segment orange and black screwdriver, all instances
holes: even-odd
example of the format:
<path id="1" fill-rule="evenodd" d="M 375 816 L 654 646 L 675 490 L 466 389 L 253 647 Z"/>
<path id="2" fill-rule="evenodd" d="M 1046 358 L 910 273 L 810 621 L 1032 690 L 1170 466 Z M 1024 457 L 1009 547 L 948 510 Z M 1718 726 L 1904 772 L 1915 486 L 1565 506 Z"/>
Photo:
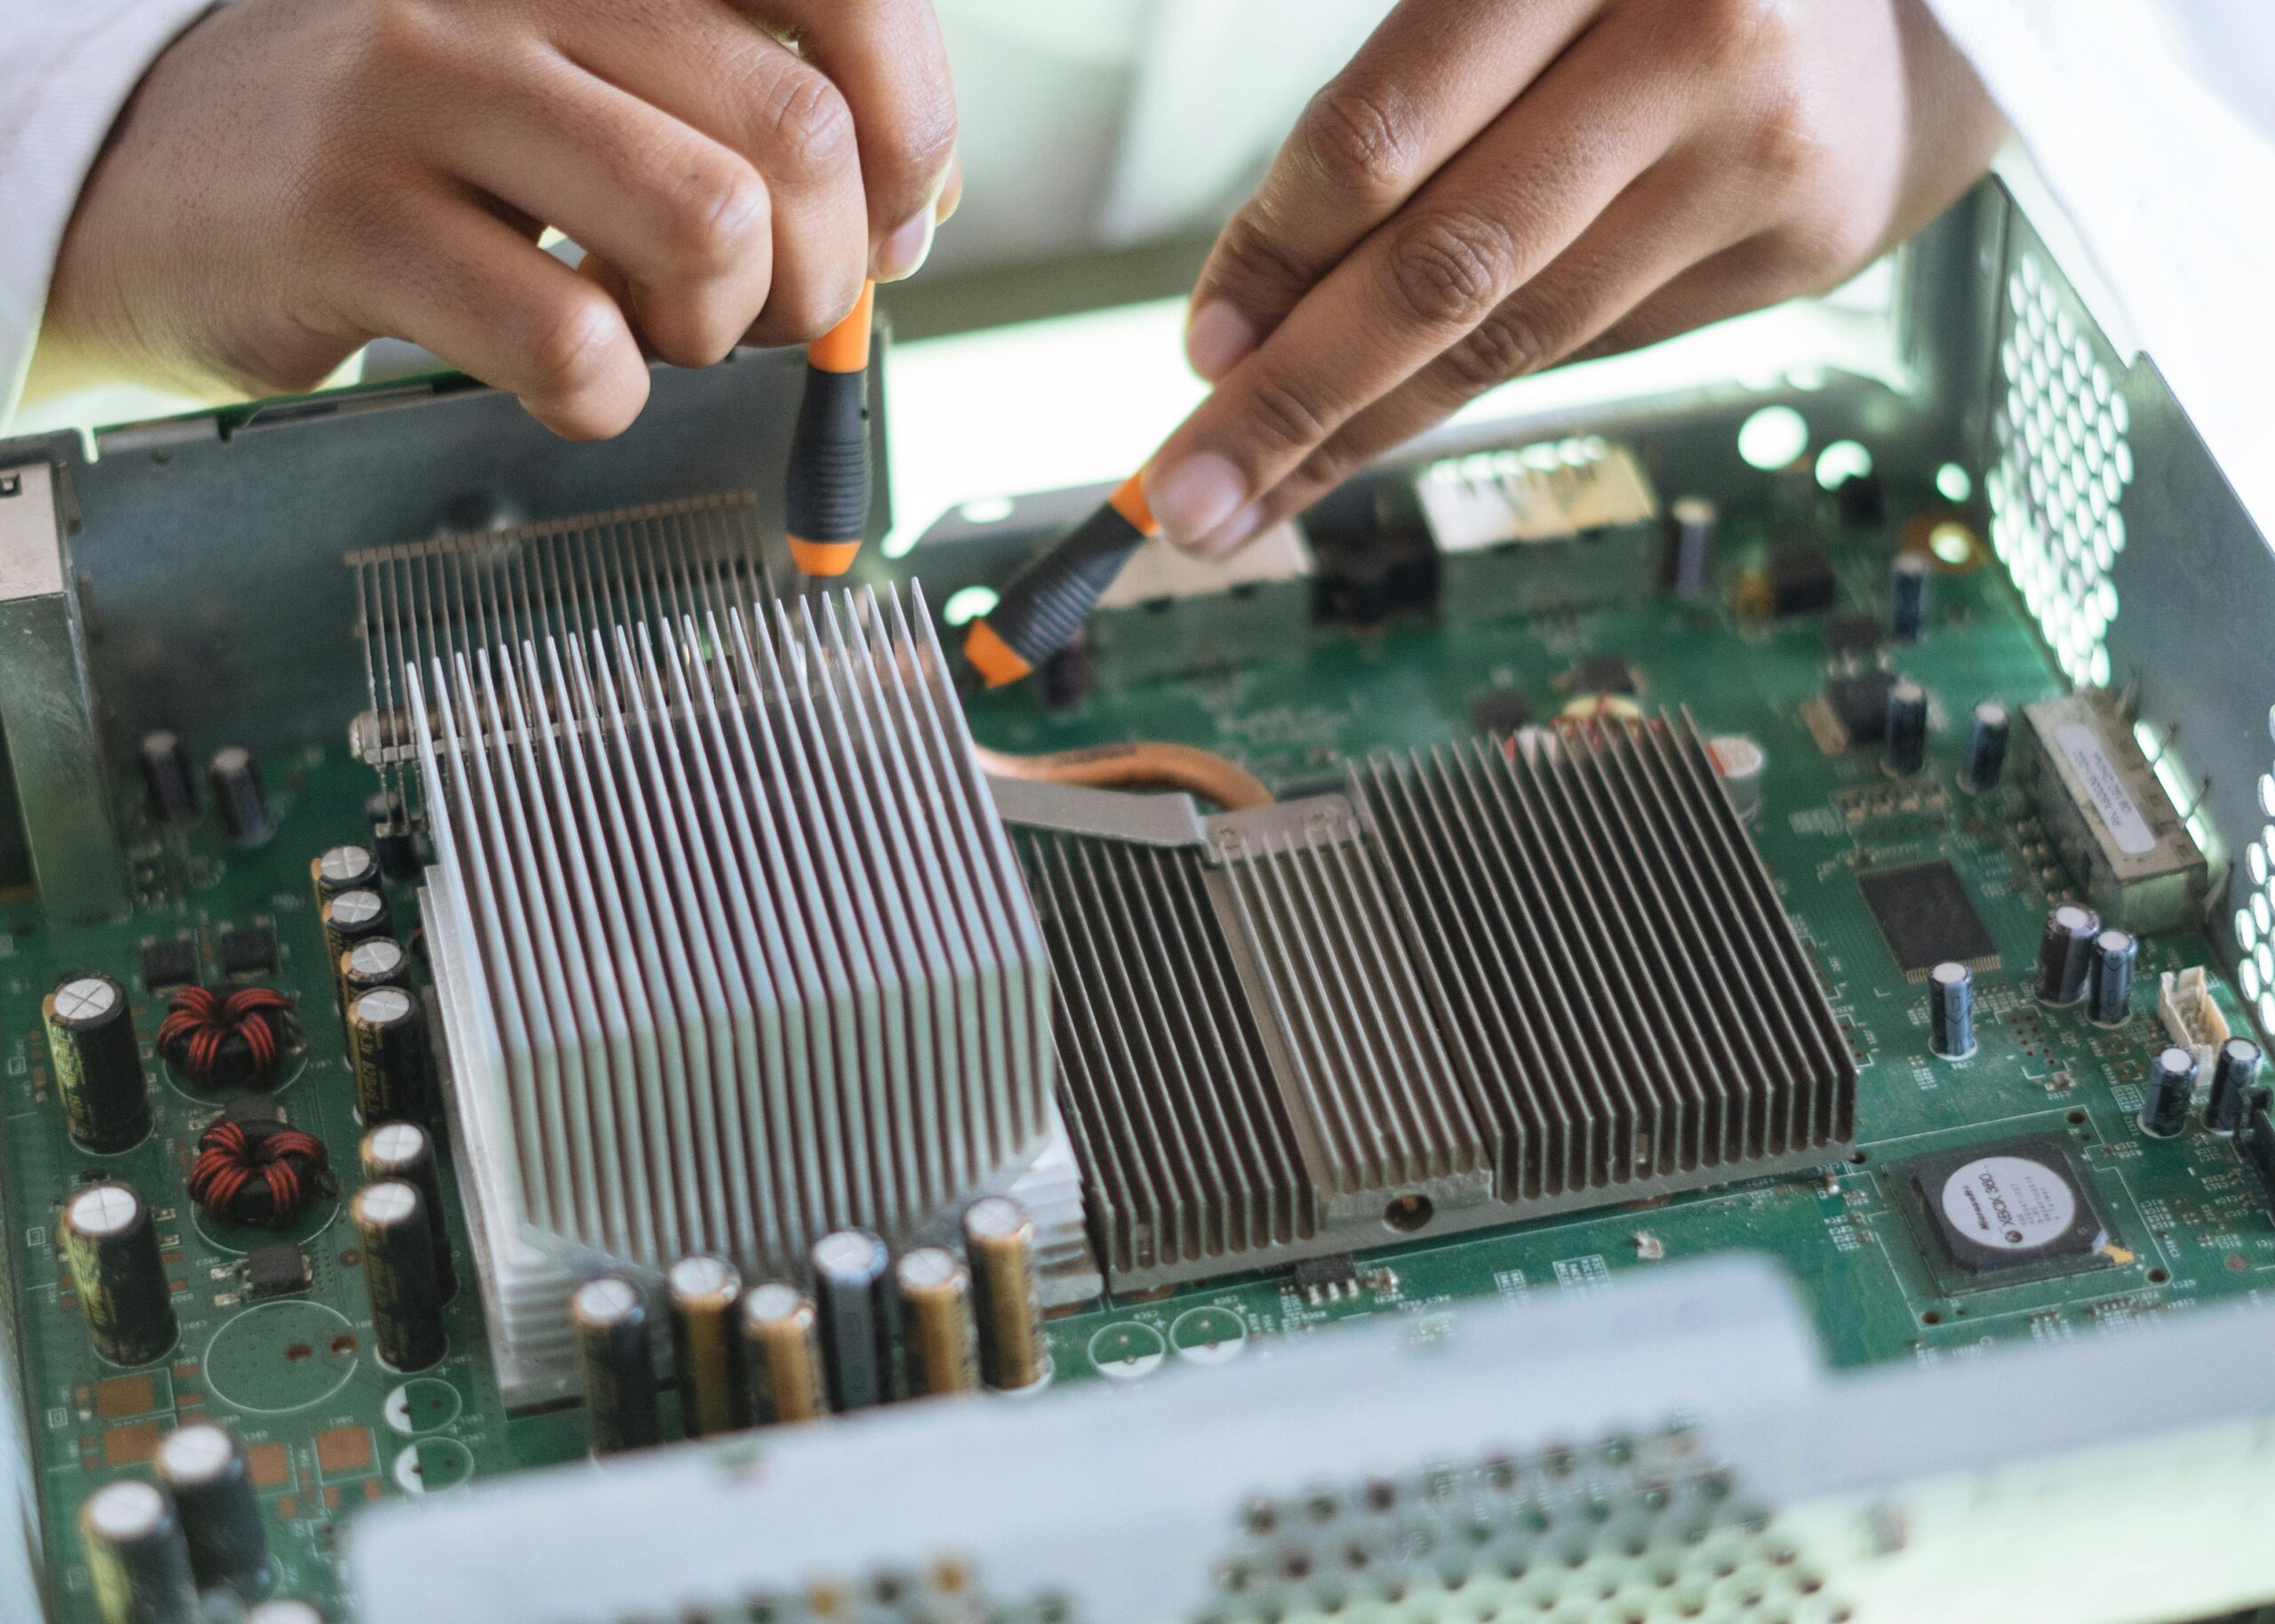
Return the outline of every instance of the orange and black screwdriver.
<path id="1" fill-rule="evenodd" d="M 1134 474 L 1115 490 L 1108 500 L 1070 534 L 1032 556 L 1005 586 L 995 607 L 970 625 L 963 644 L 964 656 L 989 689 L 1019 681 L 1072 640 L 1129 559 L 1145 540 L 1160 533 L 1138 476 Z"/>
<path id="2" fill-rule="evenodd" d="M 870 358 L 874 283 L 866 284 L 854 310 L 834 328 L 808 346 L 806 382 L 792 441 L 786 497 L 786 523 L 789 549 L 796 565 L 806 576 L 834 577 L 849 571 L 858 554 L 870 504 L 871 475 L 866 376 Z"/>

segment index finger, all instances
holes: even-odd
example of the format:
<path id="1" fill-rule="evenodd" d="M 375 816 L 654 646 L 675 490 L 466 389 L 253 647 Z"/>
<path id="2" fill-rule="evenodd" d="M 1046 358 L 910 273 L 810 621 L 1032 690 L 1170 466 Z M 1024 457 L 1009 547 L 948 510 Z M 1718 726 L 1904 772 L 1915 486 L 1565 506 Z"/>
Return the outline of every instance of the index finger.
<path id="1" fill-rule="evenodd" d="M 1257 187 L 1223 229 L 1197 282 L 1189 307 L 1187 357 L 1201 376 L 1215 382 L 1268 336 L 1310 289 L 1477 136 L 1572 43 L 1602 0 L 1544 0 L 1522 5 L 1481 4 L 1475 0 L 1406 0 L 1386 17 L 1345 68 L 1311 100 Z"/>

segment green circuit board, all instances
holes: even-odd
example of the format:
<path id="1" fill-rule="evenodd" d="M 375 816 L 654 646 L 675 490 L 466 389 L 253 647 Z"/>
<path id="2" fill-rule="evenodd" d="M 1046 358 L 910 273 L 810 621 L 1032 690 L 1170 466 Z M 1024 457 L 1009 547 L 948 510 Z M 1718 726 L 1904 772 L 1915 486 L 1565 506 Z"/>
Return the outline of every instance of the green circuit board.
<path id="1" fill-rule="evenodd" d="M 1330 627 L 1211 675 L 1121 683 L 1106 670 L 1079 705 L 1054 713 L 1025 689 L 975 701 L 971 721 L 984 744 L 1027 752 L 1133 738 L 1172 739 L 1222 751 L 1281 789 L 1316 784 L 1365 751 L 1460 738 L 1480 693 L 1516 689 L 1546 714 L 1577 661 L 1614 656 L 1632 666 L 1648 705 L 1688 705 L 1706 732 L 1752 736 L 1769 760 L 1754 837 L 1832 997 L 1861 1068 L 1858 1151 L 1840 1165 L 1645 1204 L 1361 1254 L 1347 1283 L 1298 1285 L 1285 1271 L 1240 1276 L 1170 1295 L 1081 1306 L 1048 1323 L 1057 1381 L 1138 1380 L 1171 1362 L 1265 1356 L 1273 1341 L 1357 1317 L 1445 1314 L 1459 1300 L 1594 1290 L 1616 1272 L 1739 1247 L 1771 1254 L 1813 1307 L 1833 1362 L 1956 1358 L 1996 1340 L 2089 1335 L 2097 1326 L 2259 1289 L 2275 1270 L 2275 1223 L 2230 1142 L 2197 1130 L 2155 1141 L 2136 1127 L 2140 1081 L 2163 1037 L 2152 1008 L 2159 972 L 2211 962 L 2201 938 L 2177 933 L 2145 942 L 2131 1022 L 2112 1031 L 2035 1004 L 2027 989 L 2041 919 L 2072 888 L 2017 788 L 1973 795 L 1957 782 L 1963 718 L 1986 697 L 2016 706 L 2063 688 L 2005 578 L 1993 566 L 1938 576 L 1928 636 L 1883 657 L 1935 696 L 1928 769 L 1898 784 L 1869 750 L 1828 754 L 1805 711 L 1834 667 L 1821 614 L 1768 622 L 1739 616 L 1723 591 L 1683 607 L 1640 582 L 1633 607 L 1447 629 L 1411 617 L 1366 633 Z M 194 1139 L 219 1106 L 151 1056 L 156 1126 L 122 1155 L 92 1157 L 67 1136 L 39 1015 L 40 997 L 68 975 L 100 970 L 129 987 L 146 1052 L 164 1009 L 140 976 L 146 943 L 194 937 L 209 985 L 225 927 L 271 928 L 281 956 L 264 981 L 294 998 L 306 1037 L 275 1095 L 293 1123 L 321 1138 L 352 1189 L 357 1138 L 345 1040 L 309 887 L 308 859 L 331 844 L 363 839 L 371 774 L 339 748 L 263 760 L 279 832 L 252 852 L 227 848 L 208 820 L 183 837 L 134 816 L 138 901 L 128 920 L 85 928 L 53 925 L 29 897 L 0 904 L 0 1105 L 7 1253 L 58 1620 L 96 1619 L 73 1516 L 91 1489 L 117 1476 L 144 1473 L 163 1431 L 191 1418 L 226 1421 L 247 1440 L 280 1569 L 279 1591 L 336 1606 L 339 1531 L 362 1506 L 579 1456 L 585 1426 L 576 1405 L 509 1414 L 488 1365 L 477 1294 L 464 1288 L 450 1307 L 448 1357 L 407 1381 L 378 1364 L 353 1230 L 333 1195 L 289 1233 L 313 1266 L 306 1292 L 248 1302 L 241 1263 L 263 1234 L 220 1230 L 197 1214 L 183 1189 Z M 2070 1144 L 2111 1230 L 2098 1266 L 2060 1278 L 1953 1294 L 1937 1277 L 1904 1211 L 1896 1172 L 1912 1157 L 2030 1134 Z M 95 1357 L 55 1239 L 58 1206 L 78 1182 L 123 1177 L 150 1198 L 174 1292 L 181 1337 L 162 1364 L 125 1373 Z M 1960 1063 L 1928 1056 L 1921 988 L 1901 972 L 1857 886 L 1857 873 L 1940 856 L 1952 864 L 1997 950 L 1977 975 L 1979 1053 Z M 1881 616 L 1890 545 L 1878 529 L 1826 537 L 1846 612 Z M 412 888 L 392 885 L 389 902 L 405 935 L 417 918 Z M 2237 1031 L 2248 1022 L 2224 984 L 2216 994 Z"/>

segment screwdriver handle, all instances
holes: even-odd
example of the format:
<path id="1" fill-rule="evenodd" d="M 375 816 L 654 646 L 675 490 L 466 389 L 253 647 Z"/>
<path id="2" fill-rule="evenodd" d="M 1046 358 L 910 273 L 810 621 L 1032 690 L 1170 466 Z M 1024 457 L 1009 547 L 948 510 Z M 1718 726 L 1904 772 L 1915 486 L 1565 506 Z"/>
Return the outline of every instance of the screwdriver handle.
<path id="1" fill-rule="evenodd" d="M 1018 681 L 1072 640 L 1133 553 L 1159 529 L 1144 495 L 1139 477 L 1133 475 L 1073 532 L 1030 558 L 1007 585 L 994 609 L 970 625 L 963 647 L 965 657 L 990 689 Z"/>
<path id="2" fill-rule="evenodd" d="M 808 346 L 806 382 L 792 439 L 786 496 L 786 521 L 790 552 L 798 568 L 809 577 L 838 577 L 849 570 L 858 556 L 870 504 L 870 447 L 866 389 L 874 284 L 866 283 L 859 301 L 842 322 Z"/>

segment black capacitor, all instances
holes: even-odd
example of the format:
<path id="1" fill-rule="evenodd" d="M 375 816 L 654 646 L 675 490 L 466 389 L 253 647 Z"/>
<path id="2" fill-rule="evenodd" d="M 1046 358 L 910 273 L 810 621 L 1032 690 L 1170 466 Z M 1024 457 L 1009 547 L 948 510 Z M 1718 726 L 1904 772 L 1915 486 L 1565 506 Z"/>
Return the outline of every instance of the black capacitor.
<path id="1" fill-rule="evenodd" d="M 131 1367 L 153 1364 L 176 1342 L 178 1325 L 156 1228 L 148 1206 L 131 1185 L 108 1181 L 82 1187 L 65 1202 L 60 1226 L 76 1292 L 98 1355 L 113 1364 Z"/>
<path id="2" fill-rule="evenodd" d="M 1964 785 L 1977 793 L 1994 789 L 2000 783 L 2008 751 L 2011 721 L 2007 707 L 1997 700 L 1985 700 L 1973 707 L 1964 772 Z"/>
<path id="3" fill-rule="evenodd" d="M 892 1364 L 893 1333 L 887 1248 L 881 1238 L 866 1231 L 850 1228 L 826 1235 L 814 1244 L 811 1257 L 831 1408 L 839 1413 L 885 1403 L 893 1397 Z"/>
<path id="4" fill-rule="evenodd" d="M 720 1256 L 697 1255 L 675 1262 L 666 1276 L 676 1381 L 684 1433 L 690 1437 L 714 1436 L 744 1425 L 744 1357 L 737 1322 L 743 1282 L 734 1265 Z"/>
<path id="5" fill-rule="evenodd" d="M 409 951 L 391 936 L 378 936 L 355 943 L 339 959 L 334 970 L 350 1004 L 358 994 L 382 987 L 409 987 L 411 959 Z"/>
<path id="6" fill-rule="evenodd" d="M 160 1442 L 154 1460 L 157 1476 L 172 1498 L 187 1540 L 193 1573 L 201 1588 L 228 1588 L 245 1602 L 256 1599 L 269 1588 L 275 1574 L 257 1493 L 243 1445 L 230 1431 L 211 1423 L 193 1421 L 177 1429 Z"/>
<path id="7" fill-rule="evenodd" d="M 1668 510 L 1665 580 L 1674 596 L 1683 602 L 1696 602 L 1705 595 L 1712 557 L 1719 513 L 1713 503 L 1704 497 L 1693 496 L 1678 498 Z"/>
<path id="8" fill-rule="evenodd" d="M 2259 1073 L 2263 1057 L 2259 1045 L 2246 1038 L 2229 1038 L 2216 1052 L 2206 1115 L 2207 1126 L 2223 1134 L 2233 1134 L 2242 1127 L 2249 1101 Z"/>
<path id="9" fill-rule="evenodd" d="M 1912 681 L 1900 680 L 1890 688 L 1887 705 L 1885 742 L 1885 767 L 1889 773 L 1901 776 L 1919 772 L 1925 761 L 1928 722 L 1928 697 L 1924 689 Z"/>
<path id="10" fill-rule="evenodd" d="M 2159 1138 L 2175 1137 L 2186 1127 L 2197 1075 L 2196 1061 L 2191 1050 L 2174 1045 L 2157 1054 L 2143 1086 L 2139 1123 L 2143 1132 Z"/>
<path id="11" fill-rule="evenodd" d="M 1902 643 L 1917 642 L 1924 632 L 1928 611 L 1930 565 L 1925 555 L 1915 553 L 1900 553 L 1891 566 L 1889 583 L 1890 629 L 1894 640 Z"/>
<path id="12" fill-rule="evenodd" d="M 215 752 L 208 762 L 208 779 L 225 833 L 237 846 L 250 848 L 265 843 L 274 832 L 257 764 L 249 751 L 240 746 L 227 746 Z"/>
<path id="13" fill-rule="evenodd" d="M 602 1457 L 660 1442 L 656 1377 L 647 1306 L 637 1283 L 623 1277 L 607 1276 L 582 1284 L 571 1296 L 571 1310 L 587 1399 L 591 1452 Z"/>
<path id="14" fill-rule="evenodd" d="M 357 1234 L 380 1359 L 395 1371 L 416 1373 L 441 1361 L 446 1349 L 442 1294 L 436 1276 L 430 1216 L 417 1187 L 407 1181 L 389 1179 L 365 1186 L 349 1203 Z"/>
<path id="15" fill-rule="evenodd" d="M 336 969 L 343 955 L 356 943 L 391 934 L 391 915 L 384 895 L 367 887 L 345 889 L 325 896 L 320 905 L 320 918 L 326 944 L 328 963 Z"/>
<path id="16" fill-rule="evenodd" d="M 202 1613 L 188 1544 L 179 1518 L 168 1496 L 154 1484 L 127 1477 L 97 1488 L 81 1505 L 78 1520 L 96 1609 L 105 1624 L 198 1624 Z"/>
<path id="17" fill-rule="evenodd" d="M 966 1208 L 962 1222 L 966 1257 L 971 1273 L 983 1380 L 987 1387 L 1002 1391 L 1034 1387 L 1050 1369 L 1042 1332 L 1042 1316 L 1036 1272 L 1036 1225 L 1025 1206 L 1012 1197 L 994 1196 L 979 1198 Z"/>
<path id="18" fill-rule="evenodd" d="M 2079 1002 L 2087 995 L 2092 957 L 2092 944 L 2100 929 L 2098 918 L 2092 911 L 2078 904 L 2063 904 L 2049 912 L 2042 935 L 2034 984 L 2036 994 L 2042 1002 L 2063 1007 Z"/>
<path id="19" fill-rule="evenodd" d="M 365 810 L 371 825 L 373 848 L 383 875 L 388 880 L 401 881 L 415 879 L 419 866 L 417 839 L 400 795 L 391 792 L 381 792 L 367 800 Z"/>
<path id="20" fill-rule="evenodd" d="M 68 978 L 43 999 L 42 1009 L 52 1070 L 73 1139 L 83 1148 L 99 1154 L 116 1153 L 140 1142 L 149 1131 L 152 1118 L 148 1087 L 125 989 L 106 975 L 90 975 Z"/>
<path id="21" fill-rule="evenodd" d="M 395 1120 L 423 1121 L 429 1113 L 429 1058 L 423 1017 L 417 997 L 406 988 L 384 987 L 357 995 L 348 1007 L 347 1029 L 359 1117 L 367 1126 Z"/>
<path id="22" fill-rule="evenodd" d="M 331 848 L 310 861 L 310 879 L 316 904 L 320 910 L 326 899 L 348 890 L 377 888 L 381 880 L 379 866 L 370 849 L 361 845 L 343 844 Z"/>
<path id="23" fill-rule="evenodd" d="M 196 821 L 200 810 L 193 768 L 182 739 L 171 730 L 157 729 L 142 736 L 138 751 L 151 817 L 159 823 L 184 824 Z"/>
<path id="24" fill-rule="evenodd" d="M 444 1302 L 455 1295 L 456 1280 L 443 1207 L 438 1161 L 434 1137 L 425 1127 L 410 1121 L 387 1121 L 372 1127 L 363 1136 L 358 1151 L 362 1173 L 367 1183 L 395 1179 L 413 1185 L 420 1195 L 434 1249 L 437 1287 Z"/>
<path id="25" fill-rule="evenodd" d="M 2106 1026 L 2121 1025 L 2129 1016 L 2135 971 L 2138 957 L 2138 943 L 2133 934 L 2111 927 L 2095 934 L 2092 943 L 2089 983 L 2088 1016 L 2095 1023 Z"/>
<path id="26" fill-rule="evenodd" d="M 1931 1051 L 1937 1055 L 1948 1059 L 1963 1059 L 1975 1053 L 1972 974 L 1965 965 L 1949 961 L 1935 965 L 1928 972 L 1928 981 Z"/>

